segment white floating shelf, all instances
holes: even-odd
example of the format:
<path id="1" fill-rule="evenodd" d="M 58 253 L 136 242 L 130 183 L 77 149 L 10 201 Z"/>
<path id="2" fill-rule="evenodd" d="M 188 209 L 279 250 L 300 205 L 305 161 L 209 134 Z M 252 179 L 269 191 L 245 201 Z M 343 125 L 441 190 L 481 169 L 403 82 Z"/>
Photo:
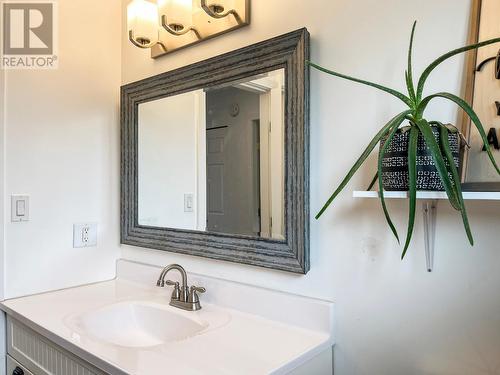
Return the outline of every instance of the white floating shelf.
<path id="1" fill-rule="evenodd" d="M 463 196 L 464 200 L 477 200 L 500 201 L 500 192 L 463 192 Z M 448 200 L 447 196 L 445 192 L 437 191 L 418 191 L 417 194 L 417 199 L 430 200 Z M 384 193 L 384 198 L 389 199 L 405 199 L 409 198 L 409 193 L 401 191 L 389 191 Z M 353 198 L 379 198 L 379 191 L 353 191 Z"/>
<path id="2" fill-rule="evenodd" d="M 437 204 L 439 200 L 448 200 L 447 196 L 445 192 L 437 191 L 417 191 L 417 199 L 423 200 L 422 209 L 424 226 L 426 263 L 428 272 L 432 272 L 434 264 L 434 260 L 436 225 Z M 500 192 L 463 192 L 463 196 L 464 200 L 493 201 L 500 201 Z M 389 199 L 409 199 L 409 192 L 388 191 L 384 193 L 384 198 Z M 353 191 L 353 198 L 379 198 L 379 191 Z"/>

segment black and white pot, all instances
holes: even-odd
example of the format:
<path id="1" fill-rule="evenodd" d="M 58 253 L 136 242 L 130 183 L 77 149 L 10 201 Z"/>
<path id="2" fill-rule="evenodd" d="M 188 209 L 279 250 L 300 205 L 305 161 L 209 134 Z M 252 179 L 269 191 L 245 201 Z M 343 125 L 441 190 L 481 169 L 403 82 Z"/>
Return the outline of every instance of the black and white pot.
<path id="1" fill-rule="evenodd" d="M 391 191 L 409 191 L 409 185 L 408 158 L 409 136 L 409 128 L 402 128 L 396 133 L 383 158 L 382 165 L 382 179 L 384 190 Z M 417 151 L 417 190 L 439 191 L 443 191 L 444 189 L 440 176 L 436 168 L 434 160 L 430 151 L 422 135 L 419 133 Z M 449 137 L 450 148 L 457 168 L 459 168 L 460 138 L 458 132 L 454 133 L 450 132 Z M 432 131 L 439 145 L 441 144 L 439 128 L 432 125 Z M 381 140 L 381 148 L 387 139 L 387 136 Z M 443 156 L 447 166 L 449 166 L 447 159 Z M 450 174 L 449 178 L 452 178 Z"/>

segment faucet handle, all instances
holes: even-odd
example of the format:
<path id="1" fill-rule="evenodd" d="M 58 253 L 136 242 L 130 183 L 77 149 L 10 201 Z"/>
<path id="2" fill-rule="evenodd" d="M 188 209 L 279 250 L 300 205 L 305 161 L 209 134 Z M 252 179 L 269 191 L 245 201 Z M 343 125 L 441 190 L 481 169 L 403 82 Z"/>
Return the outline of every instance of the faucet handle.
<path id="1" fill-rule="evenodd" d="M 202 287 L 191 286 L 190 291 L 192 292 L 190 293 L 196 292 L 200 293 L 204 293 L 206 292 L 206 288 Z"/>
<path id="2" fill-rule="evenodd" d="M 166 285 L 170 286 L 174 286 L 174 290 L 173 290 L 171 299 L 174 300 L 179 300 L 180 298 L 181 293 L 180 292 L 180 286 L 179 282 L 175 282 L 170 280 L 166 280 Z"/>
<path id="3" fill-rule="evenodd" d="M 198 293 L 205 293 L 206 291 L 207 290 L 203 287 L 201 287 L 191 286 L 189 295 L 188 302 L 191 303 L 199 304 L 199 298 L 197 294 Z"/>

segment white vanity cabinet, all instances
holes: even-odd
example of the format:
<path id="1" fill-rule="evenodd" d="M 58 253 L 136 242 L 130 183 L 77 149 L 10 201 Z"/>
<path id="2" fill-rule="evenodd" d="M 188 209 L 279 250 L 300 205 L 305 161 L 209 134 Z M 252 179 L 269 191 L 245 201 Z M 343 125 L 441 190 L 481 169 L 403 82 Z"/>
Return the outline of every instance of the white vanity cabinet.
<path id="1" fill-rule="evenodd" d="M 75 356 L 10 316 L 7 316 L 7 375 L 104 375 L 106 374 L 88 363 Z"/>
<path id="2" fill-rule="evenodd" d="M 18 362 L 8 355 L 7 354 L 6 365 L 7 367 L 6 374 L 11 375 L 33 375 L 33 373 L 29 371 L 26 367 L 22 365 Z"/>

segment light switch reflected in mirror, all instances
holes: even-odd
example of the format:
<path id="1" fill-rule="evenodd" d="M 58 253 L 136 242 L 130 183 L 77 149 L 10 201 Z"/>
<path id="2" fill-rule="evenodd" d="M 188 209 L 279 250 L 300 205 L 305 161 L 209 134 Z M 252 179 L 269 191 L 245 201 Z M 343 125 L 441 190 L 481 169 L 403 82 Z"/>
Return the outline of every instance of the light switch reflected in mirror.
<path id="1" fill-rule="evenodd" d="M 145 226 L 225 233 L 283 240 L 285 236 L 284 225 L 284 170 L 285 150 L 284 145 L 285 93 L 284 70 L 280 69 L 236 82 L 168 97 L 140 104 L 138 111 L 138 220 L 140 225 Z"/>

